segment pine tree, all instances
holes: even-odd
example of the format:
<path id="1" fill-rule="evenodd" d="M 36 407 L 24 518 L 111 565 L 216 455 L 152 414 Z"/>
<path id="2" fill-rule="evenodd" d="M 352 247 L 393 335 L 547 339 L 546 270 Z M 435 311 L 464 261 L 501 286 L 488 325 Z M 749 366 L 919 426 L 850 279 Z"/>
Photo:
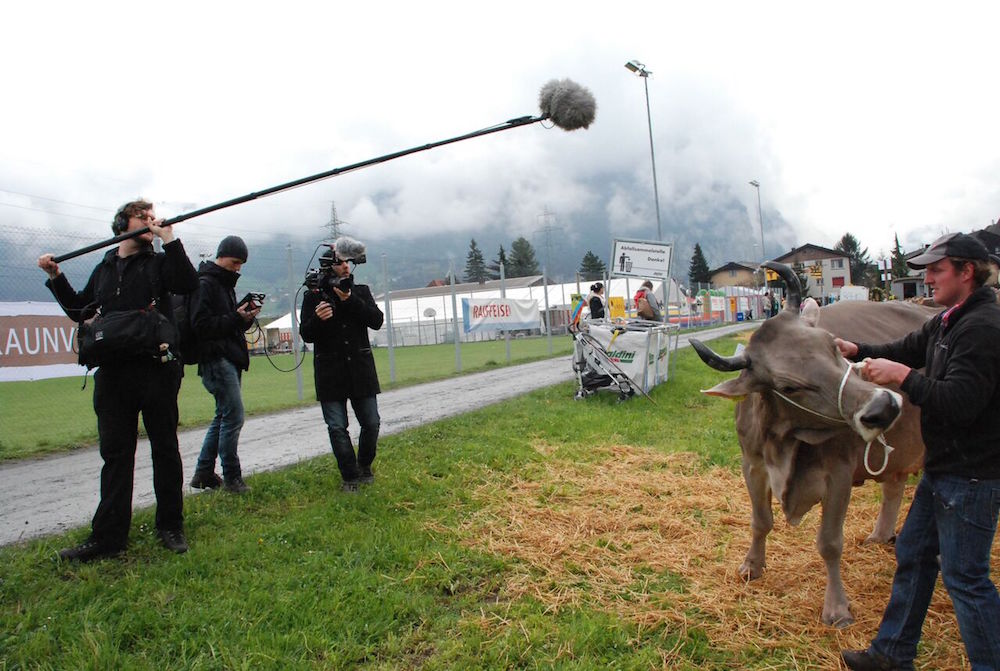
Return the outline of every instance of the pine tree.
<path id="1" fill-rule="evenodd" d="M 489 279 L 496 280 L 500 280 L 500 271 L 501 265 L 504 269 L 504 277 L 510 277 L 510 263 L 506 255 L 503 245 L 500 245 L 497 257 L 486 266 L 489 277 Z"/>
<path id="2" fill-rule="evenodd" d="M 869 266 L 873 265 L 869 257 L 867 248 L 861 249 L 859 241 L 851 233 L 846 233 L 835 246 L 834 250 L 842 252 L 849 257 L 851 283 L 860 286 L 870 286 L 872 272 L 871 274 Z M 877 268 L 873 276 L 877 279 Z"/>
<path id="3" fill-rule="evenodd" d="M 688 277 L 689 283 L 693 285 L 698 284 L 707 284 L 711 282 L 710 270 L 706 259 L 703 253 L 699 243 L 696 243 L 694 249 L 690 262 Z"/>
<path id="4" fill-rule="evenodd" d="M 579 272 L 583 280 L 599 280 L 603 278 L 606 270 L 605 263 L 598 257 L 592 251 L 588 250 L 582 260 L 579 268 Z"/>
<path id="5" fill-rule="evenodd" d="M 471 238 L 464 274 L 464 280 L 467 282 L 474 282 L 482 284 L 489 278 L 482 252 L 478 247 L 475 240 Z"/>
<path id="6" fill-rule="evenodd" d="M 518 238 L 512 243 L 508 269 L 510 277 L 523 277 L 540 274 L 540 270 L 531 243 L 522 236 Z"/>
<path id="7" fill-rule="evenodd" d="M 897 233 L 895 236 L 894 247 L 891 253 L 891 273 L 893 278 L 905 277 L 910 273 L 906 263 L 905 254 L 902 250 L 899 242 Z"/>

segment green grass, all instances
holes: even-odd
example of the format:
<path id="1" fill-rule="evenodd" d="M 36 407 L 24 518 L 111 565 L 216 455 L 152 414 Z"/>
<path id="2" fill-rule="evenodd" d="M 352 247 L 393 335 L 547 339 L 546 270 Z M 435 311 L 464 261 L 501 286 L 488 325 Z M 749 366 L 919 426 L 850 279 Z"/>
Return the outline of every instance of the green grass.
<path id="1" fill-rule="evenodd" d="M 86 389 L 82 390 L 83 376 L 26 382 L 0 382 L 0 461 L 23 458 L 67 450 L 97 443 L 96 424 L 92 403 L 93 380 L 88 377 Z M 314 403 L 312 356 L 307 354 L 302 364 L 303 400 L 299 401 L 296 374 L 277 370 L 265 357 L 253 357 L 250 369 L 243 377 L 243 399 L 247 415 L 260 414 Z M 394 349 L 396 380 L 391 382 L 387 348 L 375 349 L 376 366 L 383 390 L 455 376 L 455 349 L 453 344 L 406 347 Z M 214 400 L 201 384 L 194 366 L 188 366 L 178 400 L 181 429 L 208 425 L 214 414 Z M 505 344 L 502 340 L 462 344 L 462 374 L 507 365 Z M 545 338 L 511 340 L 511 363 L 522 363 L 549 357 L 548 344 Z M 567 354 L 572 351 L 572 340 L 566 336 L 552 338 L 553 355 Z M 275 366 L 287 370 L 294 368 L 295 362 L 291 354 L 272 357 Z"/>
<path id="2" fill-rule="evenodd" d="M 788 653 L 779 645 L 734 658 L 711 644 L 692 612 L 684 629 L 639 625 L 586 599 L 554 611 L 532 597 L 512 598 L 503 587 L 517 560 L 491 554 L 480 544 L 463 542 L 461 526 L 480 510 L 477 488 L 492 483 L 500 487 L 511 477 L 537 478 L 546 457 L 534 447 L 543 442 L 570 459 L 593 460 L 592 446 L 614 444 L 699 453 L 703 465 L 720 464 L 736 470 L 738 463 L 731 404 L 701 397 L 697 392 L 721 378 L 684 349 L 677 357 L 675 379 L 652 390 L 656 406 L 639 397 L 620 405 L 612 393 L 574 402 L 572 383 L 561 384 L 465 415 L 381 439 L 375 485 L 354 496 L 339 494 L 336 462 L 328 456 L 250 478 L 251 492 L 242 497 L 213 493 L 186 498 L 186 527 L 192 550 L 183 556 L 169 554 L 155 542 L 152 510 L 136 513 L 127 558 L 88 565 L 61 564 L 52 559 L 56 549 L 85 538 L 85 529 L 0 551 L 0 669 L 492 669 L 659 669 L 668 655 L 674 669 L 770 668 Z M 642 589 L 681 591 L 684 585 L 669 573 L 649 576 Z"/>

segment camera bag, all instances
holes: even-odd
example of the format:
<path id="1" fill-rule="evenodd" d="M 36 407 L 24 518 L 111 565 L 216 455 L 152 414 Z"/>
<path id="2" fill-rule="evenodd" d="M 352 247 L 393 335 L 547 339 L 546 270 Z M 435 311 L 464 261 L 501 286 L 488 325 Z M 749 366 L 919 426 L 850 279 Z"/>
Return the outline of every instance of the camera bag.
<path id="1" fill-rule="evenodd" d="M 160 285 L 158 272 L 149 272 L 150 262 L 146 262 L 143 269 L 148 274 L 153 289 L 150 304 L 146 307 L 138 309 L 104 312 L 99 308 L 91 318 L 80 321 L 77 330 L 77 347 L 79 363 L 89 369 L 125 359 L 150 358 L 158 359 L 167 354 L 166 349 L 176 353 L 179 343 L 178 330 L 173 322 L 157 308 Z M 97 290 L 96 295 L 101 296 L 101 292 Z"/>
<path id="2" fill-rule="evenodd" d="M 98 313 L 91 319 L 80 323 L 78 329 L 78 341 L 79 363 L 89 369 L 119 360 L 147 357 L 160 358 L 163 343 L 172 350 L 177 346 L 177 329 L 154 305 L 144 309 L 111 312 L 107 314 Z"/>

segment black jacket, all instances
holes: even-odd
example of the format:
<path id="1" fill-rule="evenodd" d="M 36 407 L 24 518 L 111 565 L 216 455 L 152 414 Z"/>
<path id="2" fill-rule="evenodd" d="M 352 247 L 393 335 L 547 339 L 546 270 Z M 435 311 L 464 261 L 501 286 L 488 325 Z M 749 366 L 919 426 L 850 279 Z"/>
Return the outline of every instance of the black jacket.
<path id="1" fill-rule="evenodd" d="M 951 474 L 971 478 L 1000 479 L 1000 339 L 1000 308 L 991 289 L 982 287 L 973 292 L 949 317 L 947 327 L 942 324 L 943 313 L 935 316 L 921 328 L 894 342 L 881 345 L 859 345 L 858 358 L 886 358 L 914 367 L 900 387 L 921 410 L 921 430 L 926 447 L 925 470 L 932 473 Z M 922 374 L 916 368 L 925 368 Z"/>
<path id="2" fill-rule="evenodd" d="M 592 319 L 600 319 L 605 317 L 605 308 L 604 303 L 600 296 L 594 295 L 589 299 L 590 317 Z"/>
<path id="3" fill-rule="evenodd" d="M 90 317 L 97 306 L 105 313 L 146 308 L 155 300 L 159 311 L 174 323 L 170 293 L 189 294 L 199 286 L 197 274 L 178 238 L 164 245 L 162 253 L 154 253 L 152 244 L 146 250 L 121 259 L 117 255 L 117 247 L 108 251 L 92 273 L 84 289 L 78 292 L 71 286 L 64 273 L 53 279 L 47 280 L 46 284 L 68 316 L 78 322 Z M 158 281 L 158 296 L 153 296 Z"/>
<path id="4" fill-rule="evenodd" d="M 236 309 L 235 287 L 240 275 L 218 265 L 212 261 L 203 261 L 199 268 L 199 288 L 192 296 L 189 315 L 197 337 L 199 363 L 221 358 L 227 359 L 239 369 L 248 370 L 249 366 L 248 348 L 244 332 L 253 325 L 243 320 Z"/>
<path id="5" fill-rule="evenodd" d="M 304 341 L 314 344 L 314 376 L 317 401 L 327 401 L 369 397 L 381 392 L 367 329 L 380 329 L 385 316 L 377 306 L 367 285 L 355 284 L 347 301 L 334 301 L 334 315 L 325 322 L 315 315 L 315 308 L 323 299 L 317 294 L 309 291 L 303 300 L 300 316 L 300 333 Z"/>

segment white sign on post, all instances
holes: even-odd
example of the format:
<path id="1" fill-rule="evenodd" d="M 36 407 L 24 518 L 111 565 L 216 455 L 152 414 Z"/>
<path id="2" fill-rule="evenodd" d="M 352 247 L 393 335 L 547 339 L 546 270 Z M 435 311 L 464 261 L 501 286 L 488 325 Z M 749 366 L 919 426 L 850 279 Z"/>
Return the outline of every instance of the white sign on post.
<path id="1" fill-rule="evenodd" d="M 672 243 L 637 240 L 625 240 L 615 239 L 613 243 L 612 257 L 609 268 L 611 276 L 624 277 L 633 277 L 643 279 L 658 278 L 664 280 L 669 277 L 670 266 L 672 255 Z"/>

